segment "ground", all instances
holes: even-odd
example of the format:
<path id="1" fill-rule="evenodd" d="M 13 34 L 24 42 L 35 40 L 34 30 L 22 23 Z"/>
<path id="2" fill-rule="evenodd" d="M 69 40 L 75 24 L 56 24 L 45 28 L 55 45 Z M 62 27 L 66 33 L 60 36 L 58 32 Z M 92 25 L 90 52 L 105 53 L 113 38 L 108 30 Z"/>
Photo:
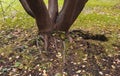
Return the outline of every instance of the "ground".
<path id="1" fill-rule="evenodd" d="M 19 2 L 19 0 L 1 0 L 0 3 L 0 16 L 0 76 L 64 76 L 116 76 L 120 76 L 120 0 L 89 0 L 84 9 L 71 28 L 69 34 L 68 33 L 66 37 L 64 32 L 55 32 L 51 33 L 51 37 L 49 37 L 49 46 L 48 50 L 44 50 L 44 44 L 43 40 L 40 35 L 39 37 L 38 35 L 37 28 L 35 24 L 34 19 L 27 15 L 21 6 Z M 62 1 L 63 0 L 59 0 L 59 5 L 60 5 L 59 9 L 61 9 Z"/>
<path id="2" fill-rule="evenodd" d="M 111 50 L 106 49 L 104 45 L 102 43 L 108 42 L 110 40 L 104 35 L 102 35 L 92 34 L 88 32 L 80 30 L 76 30 L 72 31 L 66 36 L 64 32 L 53 32 L 49 38 L 49 45 L 48 50 L 44 50 L 44 43 L 41 37 L 42 36 L 38 36 L 36 31 L 35 31 L 31 33 L 30 34 L 31 30 L 23 30 L 19 29 L 13 30 L 15 29 L 10 29 L 6 31 L 1 31 L 0 36 L 1 41 L 0 42 L 0 50 L 5 50 L 0 52 L 0 75 L 3 76 L 30 76 L 62 76 L 62 74 L 65 76 L 119 76 L 120 74 L 120 48 L 120 44 L 118 41 L 116 44 L 112 44 L 113 49 L 112 49 L 114 53 L 109 53 L 107 52 Z M 36 29 L 31 29 L 34 30 Z"/>

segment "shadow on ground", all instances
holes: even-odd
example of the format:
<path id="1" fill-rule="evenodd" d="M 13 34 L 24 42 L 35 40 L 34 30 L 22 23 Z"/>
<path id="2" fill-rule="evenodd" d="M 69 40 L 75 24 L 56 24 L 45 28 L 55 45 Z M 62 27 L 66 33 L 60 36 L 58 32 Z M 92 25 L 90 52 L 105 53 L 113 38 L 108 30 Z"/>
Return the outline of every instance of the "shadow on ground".
<path id="1" fill-rule="evenodd" d="M 15 75 L 20 76 L 30 76 L 28 75 L 35 76 L 82 76 L 119 76 L 120 74 L 120 56 L 119 54 L 113 55 L 109 55 L 106 50 L 104 46 L 101 43 L 104 41 L 108 41 L 108 39 L 103 35 L 93 35 L 84 31 L 78 30 L 71 31 L 67 36 L 62 32 L 55 32 L 50 35 L 52 36 L 49 36 L 49 41 L 48 50 L 44 50 L 44 43 L 40 36 L 36 36 L 38 35 L 34 33 L 31 33 L 31 30 L 25 32 L 22 30 L 12 30 L 9 32 L 1 32 L 0 37 L 0 43 L 3 45 L 0 45 L 0 75 L 3 76 L 11 76 Z M 120 51 L 120 49 L 118 45 L 118 50 L 116 51 Z M 92 41 L 94 41 L 95 40 L 94 44 Z"/>

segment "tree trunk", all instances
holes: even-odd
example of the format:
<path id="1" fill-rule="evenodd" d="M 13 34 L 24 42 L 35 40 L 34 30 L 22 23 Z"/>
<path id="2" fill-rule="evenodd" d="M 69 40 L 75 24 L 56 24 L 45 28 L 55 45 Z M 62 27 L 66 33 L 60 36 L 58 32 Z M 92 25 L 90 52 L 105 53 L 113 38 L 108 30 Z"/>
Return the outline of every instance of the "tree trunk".
<path id="1" fill-rule="evenodd" d="M 63 7 L 61 11 L 58 16 L 57 20 L 56 21 L 57 25 L 57 29 L 63 31 L 68 31 L 70 27 L 74 22 L 82 10 L 85 5 L 85 2 L 86 4 L 87 0 L 65 0 L 64 3 Z"/>
<path id="2" fill-rule="evenodd" d="M 59 13 L 58 10 L 58 0 L 48 0 L 48 9 L 47 9 L 45 4 L 43 0 L 20 0 L 21 3 L 28 14 L 34 18 L 35 18 L 38 28 L 40 33 L 44 33 L 54 31 L 54 30 L 59 31 L 63 31 L 68 32 L 69 29 L 76 19 L 84 7 L 86 3 L 89 0 L 64 0 L 64 4 L 62 9 Z"/>
<path id="3" fill-rule="evenodd" d="M 48 12 L 45 4 L 43 1 L 44 0 L 27 0 L 27 2 L 32 11 L 33 11 L 36 21 L 39 31 L 39 32 L 44 33 L 52 31 L 53 28 L 52 27 L 53 24 Z"/>
<path id="4" fill-rule="evenodd" d="M 48 3 L 48 9 L 50 16 L 51 19 L 54 24 L 55 24 L 58 13 L 58 0 L 49 0 Z"/>
<path id="5" fill-rule="evenodd" d="M 69 29 L 76 19 L 82 10 L 85 5 L 87 1 L 88 0 L 64 0 L 64 4 L 61 11 L 59 13 L 58 10 L 58 0 L 48 0 L 48 10 L 43 0 L 20 0 L 21 3 L 23 7 L 29 15 L 33 17 L 34 18 L 35 18 L 39 31 L 39 34 L 43 35 L 42 36 L 43 41 L 44 39 L 44 44 L 45 50 L 47 50 L 49 43 L 49 37 L 50 37 L 49 33 L 53 31 L 61 31 L 68 32 Z"/>
<path id="6" fill-rule="evenodd" d="M 26 0 L 19 0 L 25 10 L 30 16 L 34 18 L 34 15 L 28 4 Z"/>

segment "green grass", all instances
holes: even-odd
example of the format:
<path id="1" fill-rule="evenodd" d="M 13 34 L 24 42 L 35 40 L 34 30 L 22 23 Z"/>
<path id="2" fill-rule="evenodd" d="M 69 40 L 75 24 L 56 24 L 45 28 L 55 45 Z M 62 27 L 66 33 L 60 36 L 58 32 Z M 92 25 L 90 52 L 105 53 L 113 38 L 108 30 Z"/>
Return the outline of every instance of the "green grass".
<path id="1" fill-rule="evenodd" d="M 87 6 L 92 7 L 100 6 L 101 7 L 110 7 L 115 5 L 115 4 L 120 2 L 119 0 L 89 0 L 87 4 Z"/>
<path id="2" fill-rule="evenodd" d="M 107 25 L 105 26 L 114 25 L 120 25 L 120 13 L 119 15 L 120 9 L 114 7 L 117 6 L 120 2 L 119 0 L 113 0 L 115 1 L 111 0 L 107 1 L 109 0 L 89 0 L 86 6 L 79 17 L 78 18 L 75 24 L 73 25 L 77 27 L 72 27 L 74 28 L 78 27 L 76 28 L 83 26 L 81 27 L 91 26 L 89 27 L 96 25 Z"/>
<path id="3" fill-rule="evenodd" d="M 120 12 L 119 8 L 115 8 L 116 5 L 119 5 L 120 1 L 118 0 L 89 0 L 81 14 L 76 21 L 73 27 L 72 28 L 74 29 L 83 27 L 87 28 L 85 27 L 90 27 L 96 25 L 119 25 L 120 23 L 120 16 L 119 12 Z M 27 28 L 34 25 L 34 21 L 31 17 L 26 14 L 21 5 L 19 2 L 20 1 L 15 0 L 15 2 L 13 1 L 7 0 L 6 0 L 2 1 L 2 3 L 4 8 L 2 9 L 5 11 L 3 15 L 2 11 L 3 12 L 0 8 L 0 29 L 2 26 L 6 27 L 4 26 L 8 27 L 6 26 L 13 27 L 20 27 Z M 63 0 L 59 0 L 59 1 L 60 9 L 62 4 L 63 4 Z M 48 3 L 47 0 L 44 1 L 47 3 Z M 5 21 L 3 20 L 4 18 L 5 20 Z"/>
<path id="4" fill-rule="evenodd" d="M 105 42 L 105 46 L 110 47 L 111 47 L 111 44 L 116 43 L 117 40 L 118 42 L 118 37 L 120 25 L 120 0 L 89 0 L 81 14 L 80 14 L 78 18 L 75 22 L 71 28 L 72 29 L 81 29 L 85 31 L 88 31 L 95 34 L 102 34 L 106 34 L 106 36 L 111 39 L 106 43 Z M 35 24 L 34 19 L 30 17 L 30 16 L 26 14 L 18 0 L 14 0 L 16 1 L 14 3 L 13 0 L 1 0 L 3 5 L 3 10 L 4 10 L 3 12 L 1 6 L 0 9 L 0 30 L 3 29 L 16 28 L 20 28 L 29 29 L 34 26 L 36 27 Z M 61 8 L 62 3 L 63 5 L 63 0 L 59 0 L 59 8 Z M 110 35 L 105 33 L 110 32 L 111 30 Z M 48 3 L 47 0 L 44 1 L 47 3 Z"/>

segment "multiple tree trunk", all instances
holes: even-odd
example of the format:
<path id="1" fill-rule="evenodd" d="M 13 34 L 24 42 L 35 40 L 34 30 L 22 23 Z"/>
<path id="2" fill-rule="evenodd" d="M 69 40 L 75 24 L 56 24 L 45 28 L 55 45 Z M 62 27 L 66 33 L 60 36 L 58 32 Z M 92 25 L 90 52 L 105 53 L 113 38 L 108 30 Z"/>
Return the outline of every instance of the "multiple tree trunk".
<path id="1" fill-rule="evenodd" d="M 54 31 L 63 31 L 67 32 L 78 16 L 84 7 L 86 3 L 89 0 L 64 0 L 64 3 L 62 9 L 61 9 L 59 13 L 58 11 L 58 0 L 48 0 L 48 10 L 43 0 L 20 0 L 21 3 L 26 12 L 32 17 L 35 18 L 38 28 L 40 33 L 46 33 Z"/>

